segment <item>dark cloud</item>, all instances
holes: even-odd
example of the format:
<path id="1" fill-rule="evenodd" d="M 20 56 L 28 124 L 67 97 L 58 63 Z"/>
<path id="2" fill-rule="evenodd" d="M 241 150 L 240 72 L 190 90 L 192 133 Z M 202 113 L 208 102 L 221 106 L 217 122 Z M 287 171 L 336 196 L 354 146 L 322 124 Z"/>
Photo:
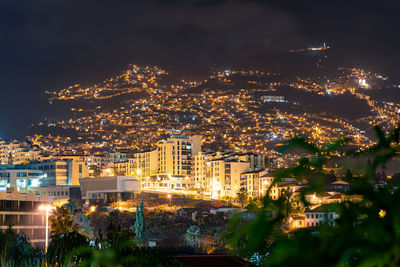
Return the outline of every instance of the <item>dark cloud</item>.
<path id="1" fill-rule="evenodd" d="M 362 66 L 391 75 L 396 75 L 400 58 L 397 50 L 398 42 L 397 1 L 353 1 L 349 0 L 325 1 L 316 0 L 302 1 L 200 0 L 129 0 L 123 1 L 95 0 L 39 0 L 35 1 L 13 0 L 3 0 L 0 5 L 0 89 L 2 93 L 0 101 L 0 136 L 22 135 L 28 122 L 42 118 L 44 106 L 36 97 L 43 91 L 61 88 L 77 82 L 86 84 L 117 73 L 130 63 L 159 65 L 181 75 L 194 78 L 201 77 L 213 66 L 230 67 L 285 68 L 285 56 L 289 48 L 297 48 L 326 41 L 335 48 L 332 52 L 336 61 L 346 65 Z"/>

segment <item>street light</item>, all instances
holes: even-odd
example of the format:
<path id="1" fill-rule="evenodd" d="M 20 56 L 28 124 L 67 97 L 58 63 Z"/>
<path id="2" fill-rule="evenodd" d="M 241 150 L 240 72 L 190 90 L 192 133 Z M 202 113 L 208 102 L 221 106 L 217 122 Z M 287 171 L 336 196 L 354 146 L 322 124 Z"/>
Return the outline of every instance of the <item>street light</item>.
<path id="1" fill-rule="evenodd" d="M 48 220 L 49 216 L 49 212 L 52 208 L 53 209 L 55 208 L 49 204 L 45 205 L 43 205 L 39 206 L 39 210 L 43 211 L 44 209 L 46 212 L 46 233 L 45 246 L 45 250 L 47 253 L 48 243 L 49 226 Z"/>
<path id="2" fill-rule="evenodd" d="M 171 205 L 171 195 L 169 193 L 168 196 L 170 203 L 170 207 Z"/>

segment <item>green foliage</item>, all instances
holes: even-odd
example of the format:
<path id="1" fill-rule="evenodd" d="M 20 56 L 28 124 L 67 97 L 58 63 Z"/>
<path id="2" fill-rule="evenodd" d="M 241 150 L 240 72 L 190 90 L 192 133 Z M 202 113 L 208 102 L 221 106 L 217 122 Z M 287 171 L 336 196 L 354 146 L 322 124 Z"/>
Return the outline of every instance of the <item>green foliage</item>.
<path id="1" fill-rule="evenodd" d="M 187 230 L 185 234 L 185 241 L 186 245 L 194 247 L 198 247 L 199 246 L 200 234 L 200 228 L 196 225 L 191 225 Z"/>
<path id="2" fill-rule="evenodd" d="M 114 219 L 112 219 L 107 229 L 107 233 L 105 242 L 101 242 L 108 247 L 112 247 L 113 248 L 118 247 L 120 243 L 129 243 L 133 245 L 137 245 L 134 241 L 135 237 L 135 232 L 131 229 L 123 229 L 119 223 L 115 223 Z"/>
<path id="3" fill-rule="evenodd" d="M 254 201 L 250 201 L 250 203 L 244 208 L 249 211 L 254 211 L 258 209 L 258 204 Z"/>
<path id="4" fill-rule="evenodd" d="M 311 143 L 305 138 L 301 137 L 293 139 L 285 146 L 281 147 L 281 152 L 302 148 L 303 156 L 295 166 L 277 171 L 273 185 L 285 177 L 294 177 L 305 184 L 301 191 L 301 200 L 304 206 L 309 205 L 305 198 L 305 194 L 322 191 L 325 180 L 328 176 L 324 168 L 331 162 L 340 162 L 338 166 L 347 171 L 345 178 L 351 185 L 351 189 L 348 194 L 361 196 L 361 201 L 357 202 L 345 201 L 339 204 L 334 204 L 340 215 L 336 222 L 336 227 L 324 224 L 317 227 L 298 230 L 288 233 L 283 228 L 287 220 L 289 195 L 284 194 L 277 200 L 271 200 L 267 195 L 263 201 L 263 207 L 256 218 L 248 222 L 244 222 L 238 216 L 229 223 L 228 234 L 231 248 L 234 252 L 249 258 L 258 258 L 257 263 L 264 266 L 400 266 L 400 196 L 400 190 L 395 179 L 392 184 L 384 186 L 375 184 L 374 179 L 377 168 L 381 167 L 398 154 L 399 150 L 399 128 L 394 129 L 387 135 L 378 127 L 374 127 L 377 134 L 377 142 L 373 147 L 345 152 L 345 160 L 337 161 L 342 152 L 335 152 L 348 140 L 340 140 L 323 148 Z M 361 156 L 371 158 L 368 164 L 362 166 L 350 163 L 352 158 Z M 366 177 L 355 177 L 352 173 L 363 169 Z"/>
<path id="5" fill-rule="evenodd" d="M 146 237 L 145 238 L 145 233 L 144 216 L 144 212 L 143 199 L 141 202 L 140 210 L 138 206 L 136 206 L 136 218 L 134 226 L 134 228 L 136 235 L 136 240 L 139 242 L 144 242 Z"/>
<path id="6" fill-rule="evenodd" d="M 28 237 L 27 237 L 22 233 L 18 234 L 14 231 L 10 225 L 9 228 L 5 230 L 0 230 L 0 262 L 1 266 L 12 266 L 10 265 L 19 266 L 28 265 L 34 263 L 39 264 L 41 257 L 40 251 L 34 249 L 31 244 Z"/>
<path id="7" fill-rule="evenodd" d="M 62 263 L 66 260 L 68 255 L 73 251 L 80 247 L 88 246 L 89 244 L 86 237 L 74 231 L 66 233 L 60 234 L 53 234 L 47 252 L 47 257 L 48 263 L 52 265 L 58 263 Z M 79 261 L 79 258 L 74 256 L 75 257 L 68 257 L 68 259 L 77 262 Z"/>
<path id="8" fill-rule="evenodd" d="M 79 231 L 78 227 L 74 222 L 73 218 L 69 211 L 65 206 L 60 206 L 62 207 L 56 207 L 52 214 L 49 218 L 50 227 L 52 236 L 53 235 L 58 235 L 58 236 L 74 231 Z"/>
<path id="9" fill-rule="evenodd" d="M 156 251 L 146 251 L 146 250 L 131 246 L 130 242 L 122 242 L 117 247 L 101 249 L 86 247 L 82 247 L 70 255 L 80 258 L 79 264 L 70 263 L 68 265 L 86 267 L 114 267 L 133 266 L 142 267 L 153 266 L 160 267 L 181 266 L 181 264 L 174 258 Z"/>
<path id="10" fill-rule="evenodd" d="M 68 203 L 64 204 L 64 207 L 72 214 L 73 214 L 78 210 L 78 206 L 70 199 L 68 199 Z"/>
<path id="11" fill-rule="evenodd" d="M 85 236 L 89 238 L 92 238 L 94 235 L 94 227 L 92 226 L 91 225 L 90 219 L 86 216 L 84 214 L 80 213 L 75 216 L 73 216 L 74 222 L 78 227 L 80 233 Z"/>

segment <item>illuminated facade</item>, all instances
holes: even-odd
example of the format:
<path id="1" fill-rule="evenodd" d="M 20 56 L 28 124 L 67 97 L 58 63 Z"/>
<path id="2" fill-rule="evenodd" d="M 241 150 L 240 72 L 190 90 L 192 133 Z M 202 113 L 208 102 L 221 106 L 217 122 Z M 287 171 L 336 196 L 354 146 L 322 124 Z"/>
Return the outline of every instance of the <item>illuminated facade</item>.
<path id="1" fill-rule="evenodd" d="M 9 229 L 10 225 L 13 225 L 12 229 L 18 233 L 25 233 L 35 247 L 43 247 L 45 242 L 45 231 L 46 227 L 45 220 L 46 213 L 39 210 L 39 207 L 44 204 L 46 205 L 50 202 L 47 195 L 24 194 L 16 192 L 9 193 L 5 192 L 0 192 L 0 229 L 3 230 Z"/>
<path id="2" fill-rule="evenodd" d="M 260 188 L 261 184 L 260 181 L 260 177 L 268 173 L 265 169 L 260 171 L 256 170 L 254 171 L 250 171 L 242 173 L 240 179 L 241 183 L 240 184 L 241 187 L 246 189 L 247 194 L 251 197 L 259 197 L 260 195 Z"/>
<path id="3" fill-rule="evenodd" d="M 149 177 L 152 175 L 157 174 L 158 170 L 158 153 L 157 149 L 153 149 L 145 151 L 132 154 L 132 158 L 128 159 L 127 175 L 135 176 L 138 180 L 142 180 L 144 178 Z"/>
<path id="4" fill-rule="evenodd" d="M 336 221 L 339 217 L 339 214 L 337 209 L 329 205 L 325 204 L 323 204 L 313 209 L 309 209 L 307 208 L 305 212 L 305 221 L 306 227 L 313 227 L 318 226 L 324 223 L 330 225 L 330 226 L 334 226 L 336 225 Z"/>
<path id="5" fill-rule="evenodd" d="M 166 175 L 178 177 L 188 177 L 192 175 L 191 168 L 192 170 L 192 155 L 196 155 L 201 149 L 201 136 L 196 136 L 190 137 L 186 135 L 183 134 L 179 135 L 172 135 L 169 139 L 160 141 L 158 144 L 158 175 Z"/>
<path id="6" fill-rule="evenodd" d="M 40 185 L 42 180 L 48 176 L 41 170 L 35 170 L 25 169 L 21 167 L 19 168 L 14 168 L 15 165 L 3 165 L 0 171 L 0 191 L 5 191 L 9 188 L 13 188 L 15 191 L 24 193 L 28 192 L 28 188 L 32 186 L 35 187 Z"/>
<path id="7" fill-rule="evenodd" d="M 40 150 L 33 148 L 26 143 L 15 140 L 9 142 L 2 139 L 0 139 L 0 164 L 13 164 L 11 163 L 17 164 L 32 160 L 36 160 L 40 158 Z"/>
<path id="8" fill-rule="evenodd" d="M 250 164 L 247 162 L 242 162 L 236 159 L 217 159 L 213 160 L 208 168 L 210 169 L 209 173 L 210 173 L 211 198 L 215 199 L 226 196 L 231 197 L 236 197 L 237 192 L 240 188 L 240 175 L 250 169 Z"/>

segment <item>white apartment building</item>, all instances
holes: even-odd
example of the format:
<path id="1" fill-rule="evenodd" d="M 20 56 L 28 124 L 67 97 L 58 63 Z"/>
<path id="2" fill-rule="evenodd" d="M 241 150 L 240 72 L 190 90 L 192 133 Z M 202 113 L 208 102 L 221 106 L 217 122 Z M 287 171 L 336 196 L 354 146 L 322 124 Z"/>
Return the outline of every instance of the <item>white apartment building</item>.
<path id="1" fill-rule="evenodd" d="M 157 149 L 150 149 L 142 152 L 134 153 L 130 159 L 128 160 L 128 164 L 127 171 L 126 175 L 135 176 L 138 180 L 142 180 L 152 175 L 156 175 L 158 172 L 158 155 L 159 153 Z"/>
<path id="2" fill-rule="evenodd" d="M 25 142 L 21 142 L 16 140 L 10 141 L 6 141 L 0 138 L 0 164 L 5 164 L 12 163 L 17 164 L 32 160 L 37 160 L 40 156 L 40 150 L 32 147 Z"/>
<path id="3" fill-rule="evenodd" d="M 305 223 L 307 227 L 311 227 L 318 226 L 323 223 L 325 223 L 331 226 L 335 226 L 336 225 L 336 221 L 339 217 L 339 214 L 337 209 L 331 205 L 327 204 L 323 204 L 313 209 L 306 209 L 305 214 Z"/>
<path id="4" fill-rule="evenodd" d="M 241 187 L 245 188 L 247 192 L 247 194 L 251 197 L 259 197 L 260 195 L 260 188 L 261 186 L 260 181 L 260 177 L 261 177 L 267 174 L 267 170 L 252 170 L 254 171 L 249 171 L 242 173 L 240 178 L 241 182 Z"/>
<path id="5" fill-rule="evenodd" d="M 278 182 L 273 185 L 270 190 L 269 193 L 270 198 L 274 200 L 278 199 L 281 196 L 282 192 L 289 189 L 293 192 L 295 192 L 301 188 L 302 186 L 296 183 L 296 179 L 294 178 L 284 178 Z M 259 177 L 259 190 L 260 196 L 265 196 L 269 188 L 273 182 L 275 178 L 272 174 L 264 174 Z"/>
<path id="6" fill-rule="evenodd" d="M 93 178 L 94 177 L 84 178 L 80 179 L 82 199 L 89 201 L 112 202 L 121 200 L 125 200 L 132 199 L 134 192 L 141 192 L 141 185 L 139 181 L 129 176 L 111 176 L 107 177 L 103 177 Z"/>
<path id="7" fill-rule="evenodd" d="M 216 158 L 215 157 L 216 153 L 206 152 L 199 152 L 193 156 L 193 163 L 191 182 L 191 188 L 194 188 L 199 189 L 205 191 L 207 188 L 210 189 L 210 171 L 211 161 Z"/>
<path id="8" fill-rule="evenodd" d="M 120 152 L 116 151 L 118 152 L 113 152 L 105 153 L 105 155 L 104 157 L 107 162 L 113 162 L 111 163 L 119 162 L 123 162 L 127 160 L 127 153 Z"/>
<path id="9" fill-rule="evenodd" d="M 158 143 L 158 175 L 165 175 L 177 177 L 182 177 L 186 178 L 192 175 L 191 171 L 192 167 L 192 155 L 196 155 L 201 149 L 201 136 L 194 136 L 190 137 L 184 134 L 178 135 L 173 135 L 169 138 L 167 140 L 163 140 Z"/>
<path id="10" fill-rule="evenodd" d="M 206 168 L 210 168 L 210 194 L 211 198 L 215 199 L 226 196 L 231 197 L 236 197 L 237 192 L 240 188 L 240 175 L 250 169 L 250 164 L 247 162 L 242 162 L 236 159 L 217 159 L 212 161 L 209 167 Z"/>

